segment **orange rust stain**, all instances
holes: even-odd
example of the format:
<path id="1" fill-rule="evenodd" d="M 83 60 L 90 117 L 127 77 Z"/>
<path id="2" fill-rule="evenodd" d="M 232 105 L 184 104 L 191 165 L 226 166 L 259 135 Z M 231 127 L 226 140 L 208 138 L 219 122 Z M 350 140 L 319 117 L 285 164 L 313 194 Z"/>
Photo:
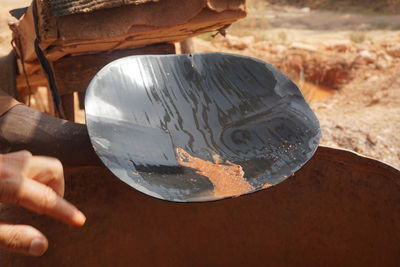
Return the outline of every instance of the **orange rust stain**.
<path id="1" fill-rule="evenodd" d="M 274 185 L 271 184 L 265 184 L 261 187 L 264 189 L 268 188 Z"/>
<path id="2" fill-rule="evenodd" d="M 216 155 L 212 157 L 215 163 L 203 160 L 192 156 L 181 148 L 177 148 L 176 151 L 178 156 L 177 160 L 180 165 L 198 170 L 197 173 L 208 178 L 214 186 L 214 195 L 219 197 L 230 196 L 238 196 L 253 190 L 253 188 L 245 179 L 243 170 L 241 166 L 230 162 L 229 161 L 223 162 L 221 158 Z"/>

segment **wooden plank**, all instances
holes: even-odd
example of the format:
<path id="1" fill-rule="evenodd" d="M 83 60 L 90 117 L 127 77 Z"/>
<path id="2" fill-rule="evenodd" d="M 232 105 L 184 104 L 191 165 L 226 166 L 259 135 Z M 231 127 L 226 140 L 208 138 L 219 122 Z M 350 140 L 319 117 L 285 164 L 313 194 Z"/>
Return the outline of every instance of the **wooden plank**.
<path id="1" fill-rule="evenodd" d="M 25 70 L 28 75 L 32 75 L 36 73 L 42 69 L 39 62 L 36 60 L 32 62 L 26 62 L 26 60 L 23 67 L 22 62 L 19 58 L 17 61 L 18 71 L 18 73 L 23 73 L 25 67 Z"/>
<path id="2" fill-rule="evenodd" d="M 17 71 L 16 58 L 14 53 L 10 52 L 7 56 L 0 57 L 0 69 L 1 67 L 0 76 L 0 86 L 1 90 L 5 92 L 9 95 L 13 97 L 15 97 L 16 93 L 15 91 L 16 85 L 16 75 Z"/>
<path id="3" fill-rule="evenodd" d="M 79 110 L 80 109 L 84 110 L 85 108 L 85 103 L 84 105 L 85 99 L 85 93 L 83 92 L 78 92 Z"/>
<path id="4" fill-rule="evenodd" d="M 11 29 L 13 32 L 13 38 L 18 39 L 21 47 L 21 53 L 24 60 L 28 62 L 33 60 L 36 58 L 34 46 L 34 41 L 36 37 L 35 31 L 34 29 L 32 7 L 30 6 L 24 16 L 22 20 L 16 25 L 11 25 Z"/>
<path id="5" fill-rule="evenodd" d="M 148 2 L 156 2 L 159 0 L 49 0 L 48 5 L 52 15 L 57 16 L 61 16 L 74 14 L 87 13 L 102 9 L 112 8 L 113 7 L 117 7 L 130 4 L 142 4 Z"/>
<path id="6" fill-rule="evenodd" d="M 237 16 L 240 14 L 229 13 L 236 16 L 229 18 L 238 19 L 246 15 L 244 7 L 240 6 L 233 6 L 221 11 L 212 9 L 206 5 L 206 0 L 183 1 L 181 0 L 169 0 L 159 2 L 155 4 L 150 3 L 134 6 L 124 6 L 124 7 L 98 11 L 90 14 L 90 16 L 74 15 L 61 17 L 58 22 L 59 34 L 63 40 L 63 44 L 70 44 L 82 41 L 101 39 L 111 39 L 119 36 L 128 35 L 133 35 L 137 32 L 143 32 L 142 26 L 161 28 L 165 28 L 174 27 L 180 25 L 185 25 L 190 28 L 190 21 L 205 14 L 204 11 L 209 11 L 207 19 L 210 22 L 221 19 L 218 14 L 227 11 L 241 11 L 242 16 Z"/>
<path id="7" fill-rule="evenodd" d="M 81 92 L 85 91 L 91 80 L 98 71 L 107 64 L 116 59 L 127 56 L 132 55 L 155 54 L 175 54 L 175 46 L 172 44 L 160 44 L 136 49 L 116 51 L 109 53 L 103 53 L 97 54 L 76 56 L 63 58 L 53 63 L 54 72 L 60 96 L 61 95 L 69 94 L 76 91 Z"/>
<path id="8" fill-rule="evenodd" d="M 40 40 L 41 40 L 40 47 L 44 50 L 51 44 L 57 40 L 58 39 L 57 18 L 51 14 L 50 8 L 51 7 L 46 4 L 48 2 L 41 0 L 35 0 L 37 4 L 38 19 Z"/>
<path id="9" fill-rule="evenodd" d="M 61 100 L 62 106 L 65 116 L 66 119 L 70 121 L 74 121 L 75 119 L 74 101 L 74 97 L 73 93 L 69 93 L 71 94 L 66 94 L 62 96 L 61 95 Z"/>
<path id="10" fill-rule="evenodd" d="M 29 75 L 28 76 L 28 81 L 31 87 L 46 86 L 48 86 L 47 78 L 46 78 L 41 70 Z M 25 75 L 22 73 L 18 75 L 16 81 L 17 91 L 29 90 L 28 87 Z"/>
<path id="11" fill-rule="evenodd" d="M 51 62 L 68 55 L 74 55 L 140 47 L 162 42 L 178 42 L 199 34 L 215 30 L 246 16 L 245 0 L 195 0 L 191 1 L 167 0 L 155 3 L 149 2 L 137 5 L 129 5 L 117 8 L 99 10 L 88 14 L 80 14 L 68 15 L 55 18 L 49 15 L 43 0 L 36 0 L 39 4 L 40 15 L 39 20 L 40 35 L 42 39 L 40 45 Z M 22 45 L 26 62 L 31 62 L 35 60 L 33 42 L 35 37 L 30 8 L 27 14 L 16 26 L 17 30 L 23 37 Z"/>
<path id="12" fill-rule="evenodd" d="M 25 62 L 32 62 L 36 61 L 36 55 L 34 46 L 34 42 L 36 38 L 36 33 L 34 25 L 33 9 L 32 6 L 29 6 L 26 12 L 20 21 L 14 24 L 11 24 L 10 27 L 13 33 L 13 39 L 17 40 L 18 47 L 21 51 L 21 55 Z M 40 45 L 41 49 L 44 50 L 57 40 L 58 36 L 57 22 L 55 17 L 49 16 L 48 12 L 47 7 L 40 4 L 38 4 L 38 21 L 39 25 Z M 37 0 L 39 2 L 41 1 Z"/>
<path id="13" fill-rule="evenodd" d="M 78 41 L 80 42 L 75 41 L 70 44 L 66 42 L 59 46 L 55 46 L 46 51 L 49 60 L 54 61 L 65 55 L 72 54 L 82 54 L 120 49 L 125 49 L 145 46 L 151 44 L 162 42 L 175 43 L 200 34 L 216 30 L 237 20 L 236 18 L 246 16 L 242 11 L 227 11 L 215 14 L 206 10 L 201 13 L 200 17 L 196 17 L 188 23 L 171 27 L 146 27 L 143 31 L 141 26 L 135 33 L 133 29 L 129 34 L 110 39 L 101 39 Z"/>
<path id="14" fill-rule="evenodd" d="M 204 0 L 185 1 L 179 0 L 168 0 L 159 2 L 155 4 L 146 4 L 134 6 L 126 6 L 117 8 L 102 10 L 90 14 L 90 16 L 75 15 L 60 17 L 58 25 L 60 38 L 63 38 L 63 44 L 67 44 L 76 42 L 100 39 L 111 39 L 119 36 L 136 34 L 136 26 L 165 27 L 172 27 L 178 25 L 187 23 L 205 8 Z"/>

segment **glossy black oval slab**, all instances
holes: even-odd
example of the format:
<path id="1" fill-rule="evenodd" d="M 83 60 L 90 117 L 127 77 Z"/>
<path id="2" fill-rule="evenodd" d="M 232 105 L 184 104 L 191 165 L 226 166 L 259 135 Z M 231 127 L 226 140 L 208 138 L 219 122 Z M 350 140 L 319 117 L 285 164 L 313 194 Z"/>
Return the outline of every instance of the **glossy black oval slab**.
<path id="1" fill-rule="evenodd" d="M 183 202 L 215 200 L 231 196 L 216 194 L 214 183 L 195 168 L 179 165 L 177 157 L 177 149 L 182 149 L 193 157 L 225 166 L 240 166 L 244 173 L 245 182 L 250 186 L 252 192 L 281 182 L 294 173 L 310 159 L 318 146 L 320 133 L 318 120 L 305 101 L 300 91 L 287 77 L 274 67 L 260 60 L 242 56 L 220 53 L 208 53 L 188 55 L 163 55 L 133 56 L 117 60 L 107 65 L 94 77 L 87 90 L 85 103 L 87 124 L 91 140 L 96 152 L 108 168 L 123 181 L 138 190 L 151 196 L 166 200 Z"/>

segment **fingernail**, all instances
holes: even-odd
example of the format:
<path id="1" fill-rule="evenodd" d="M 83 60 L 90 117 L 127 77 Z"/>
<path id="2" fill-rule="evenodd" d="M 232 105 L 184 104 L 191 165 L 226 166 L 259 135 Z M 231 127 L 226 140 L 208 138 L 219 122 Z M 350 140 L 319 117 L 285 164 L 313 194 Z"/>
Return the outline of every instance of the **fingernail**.
<path id="1" fill-rule="evenodd" d="M 73 218 L 77 225 L 81 226 L 84 225 L 85 221 L 86 221 L 86 217 L 85 216 L 82 212 L 78 211 L 74 214 L 74 218 Z"/>
<path id="2" fill-rule="evenodd" d="M 36 256 L 40 256 L 44 254 L 47 248 L 46 243 L 43 239 L 39 238 L 36 238 L 35 240 L 34 238 L 30 245 L 29 252 L 30 255 Z"/>

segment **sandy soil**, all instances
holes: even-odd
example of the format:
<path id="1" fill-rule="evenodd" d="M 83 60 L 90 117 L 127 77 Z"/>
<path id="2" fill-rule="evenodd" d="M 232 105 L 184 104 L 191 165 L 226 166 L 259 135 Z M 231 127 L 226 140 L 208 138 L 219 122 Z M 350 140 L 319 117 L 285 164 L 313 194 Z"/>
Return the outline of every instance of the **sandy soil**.
<path id="1" fill-rule="evenodd" d="M 364 30 L 400 30 L 400 15 L 359 14 L 349 13 L 341 13 L 323 10 L 312 10 L 306 7 L 301 9 L 289 6 L 285 6 L 267 5 L 266 19 L 269 21 L 270 26 L 274 28 L 290 28 L 316 30 L 330 30 L 334 31 L 343 30 L 359 31 Z M 255 11 L 260 17 L 260 11 Z"/>
<path id="2" fill-rule="evenodd" d="M 260 58 L 277 66 L 289 75 L 304 91 L 320 121 L 323 133 L 321 143 L 327 145 L 349 149 L 400 167 L 400 138 L 397 134 L 400 128 L 400 16 L 347 14 L 283 6 L 269 5 L 258 1 L 256 6 L 249 5 L 249 17 L 231 27 L 227 38 L 218 37 L 211 42 L 196 38 L 195 47 L 197 52 L 214 51 L 221 51 L 237 53 Z M 0 11 L 0 56 L 10 50 L 10 33 L 6 22 L 13 20 L 8 14 L 9 9 L 26 6 L 31 0 L 2 0 L 2 7 Z"/>
<path id="3" fill-rule="evenodd" d="M 233 27 L 226 38 L 219 37 L 211 41 L 195 38 L 196 51 L 222 51 L 236 53 L 260 58 L 275 65 L 290 76 L 304 90 L 303 92 L 320 120 L 322 131 L 321 143 L 330 146 L 346 148 L 400 167 L 400 138 L 397 134 L 400 128 L 400 45 L 399 16 L 346 14 L 323 11 L 316 11 L 291 7 L 269 6 L 265 16 L 259 17 L 263 8 L 250 9 L 250 17 Z M 310 84 L 314 87 L 307 89 L 303 86 Z M 256 12 L 255 20 L 251 17 Z M 258 26 L 265 26 L 264 31 Z M 336 90 L 329 89 L 335 86 Z M 347 18 L 345 24 L 343 18 Z"/>

